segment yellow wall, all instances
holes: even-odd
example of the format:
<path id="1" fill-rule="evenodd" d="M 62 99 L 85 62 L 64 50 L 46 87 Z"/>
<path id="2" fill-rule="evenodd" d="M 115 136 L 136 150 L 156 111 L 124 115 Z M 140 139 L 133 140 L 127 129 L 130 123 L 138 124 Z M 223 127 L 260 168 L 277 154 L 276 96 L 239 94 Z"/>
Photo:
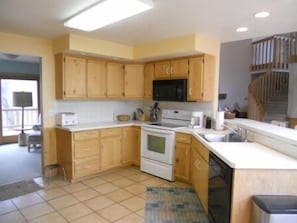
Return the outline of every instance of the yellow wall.
<path id="1" fill-rule="evenodd" d="M 39 38 L 6 33 L 0 33 L 0 52 L 38 56 L 42 58 L 42 99 L 43 121 L 44 127 L 52 127 L 55 125 L 53 116 L 49 113 L 55 101 L 54 54 L 58 52 L 67 51 L 72 51 L 97 55 L 102 55 L 110 57 L 115 57 L 132 60 L 142 60 L 150 58 L 167 57 L 179 55 L 183 55 L 196 53 L 206 53 L 215 55 L 217 59 L 216 74 L 216 85 L 215 96 L 218 92 L 218 75 L 220 43 L 214 39 L 202 35 L 192 34 L 181 37 L 158 41 L 146 44 L 138 45 L 134 47 L 103 40 L 89 38 L 72 34 L 66 35 L 53 41 Z M 215 97 L 214 102 L 213 111 L 215 111 L 217 107 L 217 97 Z"/>
<path id="2" fill-rule="evenodd" d="M 17 35 L 16 34 L 2 33 L 0 31 L 0 52 L 25 55 L 30 55 L 38 57 L 41 57 L 42 63 L 42 82 L 41 80 L 42 88 L 42 101 L 43 119 L 43 123 L 44 127 L 54 126 L 54 118 L 47 113 L 53 106 L 55 95 L 54 68 L 53 45 L 53 41 L 49 40 L 32 37 Z"/>
<path id="3" fill-rule="evenodd" d="M 90 38 L 73 34 L 69 34 L 54 41 L 54 53 L 62 52 L 67 50 L 77 52 L 90 54 L 102 56 L 122 58 L 131 60 L 134 59 L 133 50 L 132 46 L 125 45 L 104 40 Z"/>

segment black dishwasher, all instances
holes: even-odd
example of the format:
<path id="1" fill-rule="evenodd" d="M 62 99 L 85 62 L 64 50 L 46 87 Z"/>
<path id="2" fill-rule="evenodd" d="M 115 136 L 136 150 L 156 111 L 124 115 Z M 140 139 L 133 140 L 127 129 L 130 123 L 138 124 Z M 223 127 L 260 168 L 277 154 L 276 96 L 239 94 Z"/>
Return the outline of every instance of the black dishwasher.
<path id="1" fill-rule="evenodd" d="M 209 160 L 209 179 L 208 184 L 209 182 L 208 189 L 208 207 L 209 223 L 229 223 L 230 219 L 231 198 L 232 180 L 232 175 L 233 171 L 231 167 L 230 167 L 220 159 L 214 154 L 210 151 Z"/>

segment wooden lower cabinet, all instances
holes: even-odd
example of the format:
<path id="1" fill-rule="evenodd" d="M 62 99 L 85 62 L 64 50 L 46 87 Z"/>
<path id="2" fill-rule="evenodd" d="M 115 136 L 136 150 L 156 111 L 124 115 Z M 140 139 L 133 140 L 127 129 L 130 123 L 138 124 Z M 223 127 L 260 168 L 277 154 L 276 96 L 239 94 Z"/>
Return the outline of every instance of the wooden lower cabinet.
<path id="1" fill-rule="evenodd" d="M 101 157 L 101 170 L 106 170 L 117 167 L 121 166 L 122 154 L 122 129 L 120 128 L 111 128 L 107 129 L 104 129 L 100 130 L 100 138 L 101 154 L 100 159 Z"/>
<path id="2" fill-rule="evenodd" d="M 140 127 L 136 127 L 132 126 L 134 127 L 124 127 L 122 133 L 123 137 L 122 144 L 122 164 L 127 165 L 131 165 L 131 164 L 139 166 L 140 164 Z"/>
<path id="3" fill-rule="evenodd" d="M 208 186 L 209 164 L 209 153 L 208 149 L 203 146 L 198 140 L 193 137 L 192 139 L 191 156 L 191 182 L 195 190 L 206 213 L 208 212 Z"/>
<path id="4" fill-rule="evenodd" d="M 99 130 L 84 131 L 72 132 L 61 129 L 56 129 L 57 149 L 58 159 L 58 163 L 64 167 L 66 171 L 68 180 L 73 181 L 80 177 L 84 177 L 89 175 L 94 174 L 100 171 L 100 158 L 99 135 Z"/>
<path id="5" fill-rule="evenodd" d="M 190 159 L 191 139 L 191 135 L 187 134 L 180 133 L 176 133 L 175 157 L 175 166 L 174 171 L 176 180 L 180 180 L 189 183 L 190 181 Z"/>

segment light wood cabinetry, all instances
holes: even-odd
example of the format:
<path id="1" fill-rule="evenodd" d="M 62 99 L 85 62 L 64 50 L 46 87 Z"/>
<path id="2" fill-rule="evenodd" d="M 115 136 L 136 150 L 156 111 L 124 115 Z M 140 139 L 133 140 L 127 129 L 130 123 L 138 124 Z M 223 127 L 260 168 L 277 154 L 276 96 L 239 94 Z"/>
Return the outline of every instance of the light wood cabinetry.
<path id="1" fill-rule="evenodd" d="M 109 129 L 104 129 L 100 130 L 100 136 L 101 154 L 100 159 L 101 157 L 101 169 L 103 170 L 107 170 L 112 168 L 121 166 L 122 154 L 122 129 L 120 128 L 107 128 Z"/>
<path id="2" fill-rule="evenodd" d="M 145 64 L 144 69 L 144 98 L 146 99 L 150 99 L 150 101 L 153 97 L 153 88 L 154 70 L 154 64 L 152 63 L 147 63 L 149 64 Z"/>
<path id="3" fill-rule="evenodd" d="M 191 159 L 191 182 L 200 200 L 205 211 L 207 212 L 208 208 L 208 184 L 209 164 L 209 153 L 208 149 L 203 146 L 198 140 L 193 137 L 192 138 Z"/>
<path id="4" fill-rule="evenodd" d="M 125 64 L 124 71 L 125 71 L 124 76 L 124 94 L 125 98 L 132 99 L 142 99 L 144 96 L 144 66 L 141 64 Z"/>
<path id="5" fill-rule="evenodd" d="M 106 68 L 106 62 L 104 61 L 92 59 L 88 59 L 87 62 L 87 97 L 89 98 L 102 99 L 106 98 L 107 92 Z"/>
<path id="6" fill-rule="evenodd" d="M 182 181 L 189 182 L 190 180 L 190 159 L 191 139 L 191 135 L 187 134 L 180 133 L 176 133 L 176 137 L 175 154 L 175 166 L 174 168 L 175 178 Z"/>
<path id="7" fill-rule="evenodd" d="M 117 99 L 125 97 L 124 96 L 124 65 L 120 63 L 118 63 L 108 62 L 107 65 L 107 97 L 110 98 L 117 98 Z"/>
<path id="8" fill-rule="evenodd" d="M 186 57 L 185 59 L 177 59 L 173 60 L 156 62 L 154 65 L 154 79 L 168 79 L 175 78 L 173 79 L 182 78 L 186 78 L 188 77 L 189 67 L 189 61 Z"/>
<path id="9" fill-rule="evenodd" d="M 209 101 L 214 100 L 214 86 L 215 64 L 215 60 L 214 56 L 208 55 L 202 55 L 200 56 L 194 57 L 189 59 L 189 66 L 188 89 L 188 93 L 187 97 L 188 101 Z"/>
<path id="10" fill-rule="evenodd" d="M 99 137 L 99 132 L 96 130 L 92 131 L 85 131 L 77 132 L 73 133 L 73 149 L 74 169 L 73 174 L 74 172 L 74 178 L 77 178 L 87 176 L 96 173 L 100 171 L 100 160 Z"/>
<path id="11" fill-rule="evenodd" d="M 99 137 L 99 133 L 97 130 L 87 131 L 71 132 L 64 130 L 60 129 L 56 129 L 57 149 L 58 157 L 58 161 L 66 170 L 68 180 L 72 181 L 76 179 L 96 173 L 100 171 L 100 156 Z"/>
<path id="12" fill-rule="evenodd" d="M 55 58 L 55 67 L 56 89 L 56 98 L 61 99 L 65 99 L 84 98 L 87 96 L 86 81 L 86 59 L 81 57 L 59 54 Z"/>
<path id="13" fill-rule="evenodd" d="M 138 127 L 124 127 L 122 133 L 123 138 L 122 143 L 122 163 L 126 165 L 131 164 L 133 164 L 139 166 L 140 164 L 140 128 Z"/>

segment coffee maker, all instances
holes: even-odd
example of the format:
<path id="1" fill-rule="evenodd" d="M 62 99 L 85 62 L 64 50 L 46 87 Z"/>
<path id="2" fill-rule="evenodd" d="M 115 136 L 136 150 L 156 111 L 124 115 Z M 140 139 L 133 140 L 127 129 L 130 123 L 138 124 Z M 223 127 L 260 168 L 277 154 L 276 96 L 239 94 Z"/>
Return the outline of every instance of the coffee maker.
<path id="1" fill-rule="evenodd" d="M 191 114 L 191 118 L 189 127 L 192 128 L 202 128 L 203 126 L 203 112 L 193 111 Z"/>

